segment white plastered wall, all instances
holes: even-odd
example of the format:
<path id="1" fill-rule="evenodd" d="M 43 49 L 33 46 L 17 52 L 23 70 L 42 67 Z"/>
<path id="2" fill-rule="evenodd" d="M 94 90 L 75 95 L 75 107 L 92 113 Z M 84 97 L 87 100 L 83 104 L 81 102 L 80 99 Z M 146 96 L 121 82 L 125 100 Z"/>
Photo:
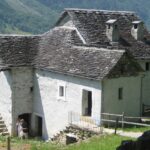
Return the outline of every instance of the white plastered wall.
<path id="1" fill-rule="evenodd" d="M 82 114 L 82 93 L 83 89 L 85 90 L 92 91 L 92 118 L 95 118 L 100 119 L 101 105 L 101 86 L 100 81 L 95 81 L 87 79 L 79 78 L 60 74 L 39 70 L 35 70 L 34 81 L 34 101 L 33 114 L 38 116 L 42 116 L 43 120 L 43 139 L 47 139 L 65 128 L 68 124 L 68 112 L 71 111 L 78 112 L 76 113 Z M 58 87 L 61 85 L 65 86 L 66 91 L 65 94 L 65 99 L 60 99 L 58 95 Z M 35 126 L 33 121 L 32 126 L 33 124 L 33 130 Z"/>
<path id="2" fill-rule="evenodd" d="M 16 121 L 19 115 L 27 113 L 32 113 L 33 96 L 33 92 L 31 91 L 31 87 L 33 87 L 33 69 L 29 67 L 20 67 L 16 68 L 12 68 L 12 107 L 13 105 L 12 110 L 13 119 L 12 122 L 12 131 L 14 134 L 15 130 Z"/>
<path id="3" fill-rule="evenodd" d="M 132 116 L 140 116 L 141 114 L 141 77 L 139 76 L 137 77 L 123 77 L 111 79 L 105 80 L 104 79 L 103 84 L 104 88 L 103 89 L 104 93 L 103 98 L 103 112 L 107 113 L 120 114 L 125 113 L 125 115 Z M 119 88 L 123 88 L 123 99 L 121 100 L 119 100 L 118 95 L 118 90 Z"/>
<path id="4" fill-rule="evenodd" d="M 1 71 L 0 74 L 0 84 L 1 88 L 0 93 L 0 114 L 1 114 L 6 125 L 9 132 L 11 132 L 12 118 L 12 95 L 11 88 L 12 84 L 11 71 Z"/>

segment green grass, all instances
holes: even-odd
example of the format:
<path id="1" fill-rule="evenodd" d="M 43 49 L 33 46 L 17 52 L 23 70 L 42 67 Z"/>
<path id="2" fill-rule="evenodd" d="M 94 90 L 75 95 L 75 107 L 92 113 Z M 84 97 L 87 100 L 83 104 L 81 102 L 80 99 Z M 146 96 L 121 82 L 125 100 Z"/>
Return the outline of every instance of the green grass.
<path id="1" fill-rule="evenodd" d="M 127 140 L 132 138 L 123 137 L 115 135 L 106 135 L 108 136 L 97 137 L 93 138 L 90 140 L 86 142 L 82 142 L 81 144 L 72 145 L 67 147 L 65 150 L 116 150 L 116 146 L 117 148 L 120 144 L 122 140 Z"/>
<path id="2" fill-rule="evenodd" d="M 127 127 L 123 129 L 123 131 L 132 132 L 144 132 L 148 130 L 150 130 L 150 127 L 143 127 L 137 126 L 133 126 L 131 127 Z"/>
<path id="3" fill-rule="evenodd" d="M 127 126 L 122 129 L 121 127 L 117 128 L 117 130 L 122 130 L 126 132 L 144 132 L 150 130 L 150 127 L 134 126 Z M 114 129 L 115 131 L 115 128 L 111 127 L 110 128 L 110 129 Z M 107 128 L 107 127 L 106 126 L 106 128 Z"/>
<path id="4" fill-rule="evenodd" d="M 49 143 L 41 141 L 35 140 L 20 140 L 17 138 L 12 138 L 11 141 L 11 145 L 16 148 L 16 150 L 23 146 L 24 144 L 30 145 L 30 150 L 116 150 L 116 147 L 119 146 L 122 140 L 127 140 L 132 138 L 118 136 L 116 135 L 106 135 L 104 136 L 100 136 L 94 137 L 88 140 L 84 141 L 83 141 L 80 143 L 72 144 L 68 146 L 61 145 L 55 144 L 49 142 Z M 6 138 L 0 137 L 0 145 L 3 145 L 4 148 L 4 143 L 6 143 Z M 0 148 L 1 150 L 1 146 Z"/>

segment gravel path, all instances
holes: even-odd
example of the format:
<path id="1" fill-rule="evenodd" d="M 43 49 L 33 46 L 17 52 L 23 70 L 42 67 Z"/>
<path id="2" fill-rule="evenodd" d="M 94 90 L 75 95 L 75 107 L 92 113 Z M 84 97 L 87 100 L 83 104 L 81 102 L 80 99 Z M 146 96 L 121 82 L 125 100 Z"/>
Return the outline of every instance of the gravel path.
<path id="1" fill-rule="evenodd" d="M 121 130 L 117 130 L 117 134 L 123 136 L 134 138 L 136 138 L 140 137 L 143 133 L 141 132 L 126 132 Z M 109 129 L 105 128 L 103 129 L 104 133 L 113 134 L 115 132 L 114 129 Z"/>

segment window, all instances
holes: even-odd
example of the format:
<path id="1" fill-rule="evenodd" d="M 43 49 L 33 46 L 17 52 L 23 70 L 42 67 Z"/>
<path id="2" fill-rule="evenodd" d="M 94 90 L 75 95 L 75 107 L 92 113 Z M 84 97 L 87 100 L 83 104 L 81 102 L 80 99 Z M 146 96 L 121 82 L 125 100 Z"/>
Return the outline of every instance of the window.
<path id="1" fill-rule="evenodd" d="M 66 93 L 66 89 L 65 85 L 62 84 L 58 86 L 58 99 L 61 100 L 65 100 Z"/>
<path id="2" fill-rule="evenodd" d="M 59 97 L 64 97 L 64 86 L 59 86 Z"/>
<path id="3" fill-rule="evenodd" d="M 137 29 L 138 27 L 138 25 L 136 24 L 134 24 L 134 29 Z"/>
<path id="4" fill-rule="evenodd" d="M 123 99 L 123 88 L 119 88 L 118 91 L 118 99 L 121 100 Z"/>
<path id="5" fill-rule="evenodd" d="M 30 87 L 30 92 L 33 92 L 33 87 L 34 86 Z"/>
<path id="6" fill-rule="evenodd" d="M 145 70 L 148 71 L 150 70 L 150 67 L 149 62 L 146 62 L 145 66 Z"/>

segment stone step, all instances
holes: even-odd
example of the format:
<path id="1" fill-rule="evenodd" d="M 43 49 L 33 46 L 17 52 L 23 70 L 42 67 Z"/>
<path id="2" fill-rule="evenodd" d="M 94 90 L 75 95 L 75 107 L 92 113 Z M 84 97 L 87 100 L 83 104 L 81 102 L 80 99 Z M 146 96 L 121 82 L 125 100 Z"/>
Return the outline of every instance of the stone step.
<path id="1" fill-rule="evenodd" d="M 6 128 L 6 125 L 4 123 L 0 123 L 0 128 Z"/>
<path id="2" fill-rule="evenodd" d="M 5 136 L 9 135 L 9 133 L 5 124 L 1 115 L 0 113 L 0 135 Z"/>
<path id="3" fill-rule="evenodd" d="M 94 120 L 90 117 L 85 116 L 81 116 L 80 119 L 80 121 L 86 122 L 91 124 L 95 124 Z"/>
<path id="4" fill-rule="evenodd" d="M 4 124 L 4 121 L 2 120 L 0 120 L 0 124 Z"/>
<path id="5" fill-rule="evenodd" d="M 0 128 L 0 132 L 8 131 L 7 130 L 7 128 Z"/>
<path id="6" fill-rule="evenodd" d="M 10 134 L 6 131 L 7 132 L 4 132 L 0 133 L 1 136 L 6 136 Z"/>

